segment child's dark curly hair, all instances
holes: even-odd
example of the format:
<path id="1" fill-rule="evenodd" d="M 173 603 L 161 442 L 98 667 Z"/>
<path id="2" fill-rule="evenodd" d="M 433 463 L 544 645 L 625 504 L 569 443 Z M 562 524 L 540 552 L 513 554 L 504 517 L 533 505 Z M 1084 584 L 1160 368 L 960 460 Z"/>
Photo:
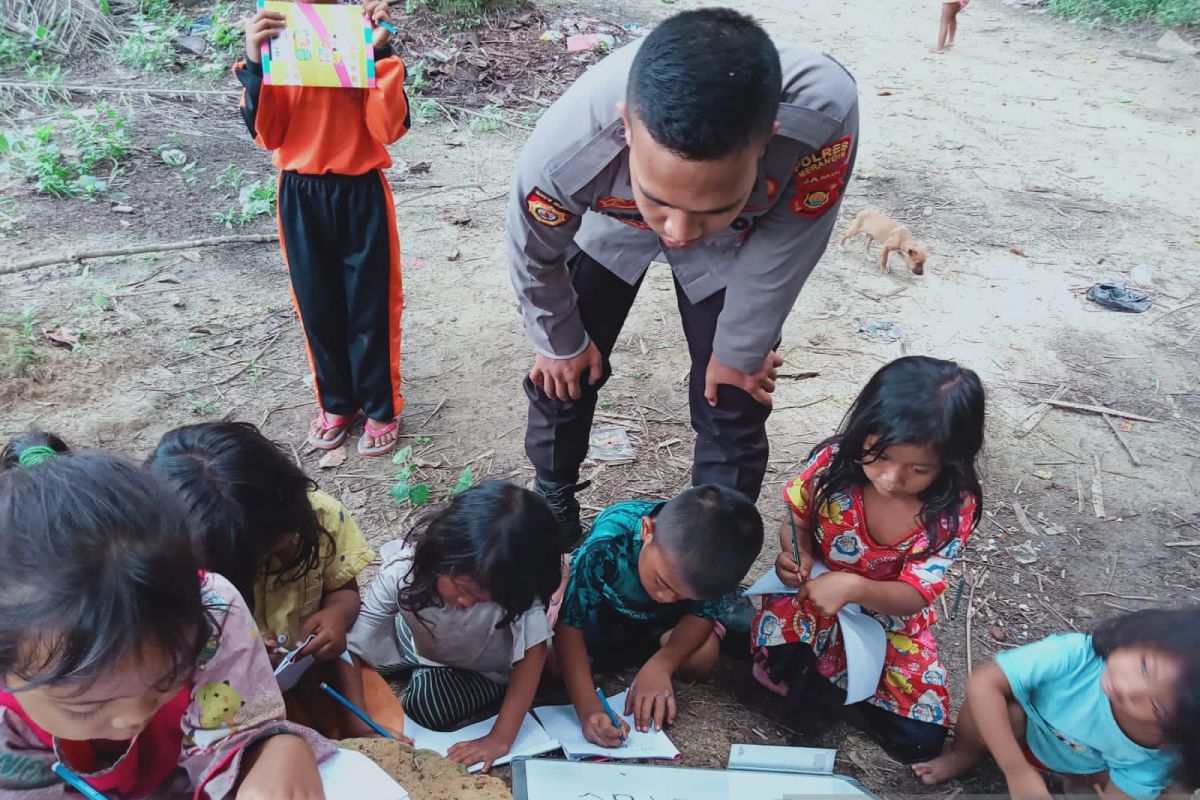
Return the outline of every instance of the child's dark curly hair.
<path id="1" fill-rule="evenodd" d="M 322 526 L 308 496 L 317 487 L 289 455 L 249 423 L 224 421 L 180 427 L 165 434 L 147 461 L 147 466 L 175 489 L 190 512 L 194 549 L 204 568 L 222 574 L 235 585 L 251 609 L 254 605 L 253 589 L 255 578 L 272 557 L 282 553 L 280 566 L 271 573 L 289 582 L 319 567 L 321 536 L 331 536 Z M 280 547 L 292 541 L 295 547 Z"/>
<path id="2" fill-rule="evenodd" d="M 467 576 L 479 584 L 506 613 L 495 628 L 507 627 L 539 601 L 545 607 L 562 579 L 558 525 L 545 500 L 536 493 L 505 481 L 486 481 L 454 497 L 449 503 L 428 513 L 405 538 L 414 551 L 412 565 L 399 592 L 399 607 L 416 615 L 426 609 L 443 605 L 436 588 L 439 576 Z"/>

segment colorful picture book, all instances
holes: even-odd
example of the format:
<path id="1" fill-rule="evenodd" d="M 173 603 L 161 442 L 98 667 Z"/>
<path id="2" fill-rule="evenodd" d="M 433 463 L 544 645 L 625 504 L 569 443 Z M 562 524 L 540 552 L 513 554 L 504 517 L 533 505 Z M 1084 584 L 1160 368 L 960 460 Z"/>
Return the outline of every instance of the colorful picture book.
<path id="1" fill-rule="evenodd" d="M 295 3 L 278 0 L 257 0 L 258 8 L 285 14 L 285 30 L 262 46 L 263 84 L 268 85 L 357 88 L 374 88 L 376 79 L 371 27 L 359 5 Z"/>

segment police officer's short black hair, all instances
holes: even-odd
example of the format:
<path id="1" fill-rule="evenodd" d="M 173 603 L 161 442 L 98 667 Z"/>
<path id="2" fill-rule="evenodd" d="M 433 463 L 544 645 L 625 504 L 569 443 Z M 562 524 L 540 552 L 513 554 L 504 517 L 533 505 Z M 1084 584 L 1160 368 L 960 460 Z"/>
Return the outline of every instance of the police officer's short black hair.
<path id="1" fill-rule="evenodd" d="M 681 13 L 662 22 L 647 38 L 634 58 L 627 89 L 627 106 L 656 142 L 688 160 L 703 161 L 721 159 L 769 137 L 775 123 L 782 90 L 781 65 L 776 47 L 762 28 L 748 16 L 729 9 L 713 8 Z"/>
<path id="2" fill-rule="evenodd" d="M 764 538 L 763 522 L 755 504 L 743 494 L 731 488 L 709 484 L 687 490 L 661 506 L 655 515 L 655 539 L 683 582 L 699 599 L 716 600 L 736 589 L 761 551 Z"/>

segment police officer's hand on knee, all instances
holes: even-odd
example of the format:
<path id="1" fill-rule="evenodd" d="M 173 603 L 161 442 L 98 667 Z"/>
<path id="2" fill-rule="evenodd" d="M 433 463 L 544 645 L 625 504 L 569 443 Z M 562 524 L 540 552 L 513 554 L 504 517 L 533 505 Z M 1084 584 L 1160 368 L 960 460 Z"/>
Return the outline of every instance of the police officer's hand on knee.
<path id="1" fill-rule="evenodd" d="M 539 353 L 535 357 L 535 363 L 529 374 L 530 380 L 536 385 L 540 385 L 547 396 L 557 401 L 579 400 L 582 394 L 581 380 L 586 372 L 589 385 L 595 385 L 603 376 L 603 359 L 600 352 L 594 343 L 589 342 L 584 351 L 575 357 L 564 359 L 554 359 Z"/>
<path id="2" fill-rule="evenodd" d="M 714 353 L 710 359 L 706 372 L 704 395 L 710 406 L 716 407 L 718 396 L 718 386 L 722 384 L 732 385 L 748 393 L 756 401 L 769 407 L 773 405 L 771 394 L 775 390 L 778 370 L 785 360 L 772 350 L 765 358 L 761 369 L 753 373 L 746 373 L 721 363 Z"/>

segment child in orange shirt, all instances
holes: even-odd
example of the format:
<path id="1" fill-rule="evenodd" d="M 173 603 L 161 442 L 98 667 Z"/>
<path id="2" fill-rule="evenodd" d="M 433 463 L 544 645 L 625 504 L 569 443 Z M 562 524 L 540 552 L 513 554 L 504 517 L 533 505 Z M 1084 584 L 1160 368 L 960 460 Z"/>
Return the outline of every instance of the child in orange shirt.
<path id="1" fill-rule="evenodd" d="M 281 171 L 278 187 L 278 220 L 284 259 L 289 271 L 296 308 L 302 322 L 320 410 L 307 438 L 312 447 L 325 450 L 339 448 L 357 422 L 366 416 L 365 430 L 357 446 L 360 455 L 383 456 L 395 447 L 403 401 L 399 366 L 403 301 L 398 234 L 391 191 L 381 171 L 392 164 L 385 146 L 405 135 L 411 122 L 404 87 L 405 65 L 388 43 L 389 9 L 385 0 L 364 0 L 363 12 L 374 28 L 376 86 L 372 89 L 263 85 L 261 47 L 285 28 L 284 15 L 260 9 L 246 24 L 246 60 L 235 65 L 235 75 L 244 87 L 241 110 L 248 130 L 258 144 L 273 153 L 273 162 Z"/>

